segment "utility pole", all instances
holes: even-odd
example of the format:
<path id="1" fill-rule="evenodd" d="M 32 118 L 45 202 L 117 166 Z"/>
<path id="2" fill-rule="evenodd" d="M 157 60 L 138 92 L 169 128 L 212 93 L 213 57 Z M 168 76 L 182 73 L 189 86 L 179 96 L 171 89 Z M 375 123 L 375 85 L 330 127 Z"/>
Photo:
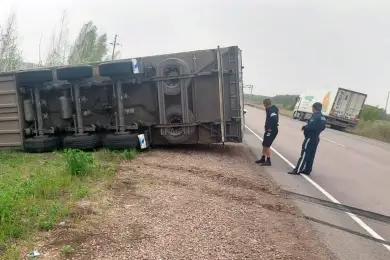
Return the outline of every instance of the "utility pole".
<path id="1" fill-rule="evenodd" d="M 387 109 L 389 101 L 390 93 L 390 91 L 388 91 L 386 102 L 385 109 L 384 107 L 385 113 L 385 118 L 387 118 Z"/>
<path id="2" fill-rule="evenodd" d="M 112 56 L 112 60 L 114 60 L 116 46 L 119 45 L 120 45 L 117 41 L 118 35 L 116 34 L 114 38 L 114 42 L 113 42 L 109 44 L 113 45 Z"/>
<path id="3" fill-rule="evenodd" d="M 252 101 L 253 89 L 253 85 L 245 85 L 244 88 L 246 88 L 250 89 L 250 101 Z"/>

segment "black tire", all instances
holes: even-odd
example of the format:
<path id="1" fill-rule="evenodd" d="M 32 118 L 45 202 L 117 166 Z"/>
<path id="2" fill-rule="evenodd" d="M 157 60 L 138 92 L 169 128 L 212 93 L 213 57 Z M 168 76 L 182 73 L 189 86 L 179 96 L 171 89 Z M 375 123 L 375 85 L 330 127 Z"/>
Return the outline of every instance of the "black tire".
<path id="1" fill-rule="evenodd" d="M 188 140 L 190 136 L 194 134 L 196 129 L 195 127 L 190 127 L 188 133 L 189 134 L 184 134 L 184 132 L 182 128 L 175 129 L 173 128 L 168 128 L 168 134 L 164 136 L 167 140 L 170 143 L 174 144 L 178 144 L 183 143 Z M 180 105 L 176 105 L 178 106 L 173 106 L 169 107 L 166 111 L 166 115 L 167 121 L 168 124 L 173 123 L 173 120 L 177 118 L 182 118 L 182 110 Z M 195 122 L 195 117 L 191 110 L 189 110 L 188 113 L 189 120 L 190 124 Z"/>
<path id="2" fill-rule="evenodd" d="M 293 119 L 297 119 L 297 113 L 299 112 L 295 111 L 293 113 Z"/>
<path id="3" fill-rule="evenodd" d="M 64 137 L 63 142 L 63 148 L 66 149 L 70 149 L 89 150 L 93 150 L 101 146 L 101 141 L 100 136 L 96 134 L 91 134 L 93 135 L 76 135 L 68 136 Z"/>
<path id="4" fill-rule="evenodd" d="M 83 65 L 81 66 L 65 67 L 57 69 L 57 79 L 60 80 L 70 80 L 68 81 L 77 80 L 81 80 L 87 78 L 91 78 L 93 75 L 93 70 L 92 66 L 88 65 Z"/>
<path id="5" fill-rule="evenodd" d="M 138 148 L 139 146 L 138 134 L 129 134 L 125 133 L 127 134 L 108 134 L 104 137 L 103 142 L 103 146 L 109 149 L 125 149 Z"/>
<path id="6" fill-rule="evenodd" d="M 344 127 L 336 125 L 330 125 L 330 127 L 331 129 L 344 132 L 346 129 L 346 127 Z"/>
<path id="7" fill-rule="evenodd" d="M 173 76 L 180 76 L 183 74 L 187 74 L 190 72 L 190 68 L 188 64 L 184 61 L 180 59 L 174 58 L 168 58 L 157 65 L 157 75 L 160 77 Z M 177 79 L 167 80 L 162 82 L 164 89 L 164 93 L 167 95 L 176 95 L 180 93 L 181 89 L 181 80 Z M 184 79 L 185 88 L 190 85 L 190 79 Z"/>
<path id="8" fill-rule="evenodd" d="M 119 61 L 121 62 L 116 62 L 104 63 L 99 65 L 99 75 L 105 77 L 113 77 L 124 76 L 133 75 L 133 66 L 131 61 Z"/>
<path id="9" fill-rule="evenodd" d="M 24 84 L 33 84 L 49 82 L 53 80 L 53 74 L 51 70 L 49 69 L 44 69 L 42 70 L 36 70 L 24 71 L 17 73 L 17 79 L 19 83 Z"/>
<path id="10" fill-rule="evenodd" d="M 305 121 L 305 113 L 301 112 L 299 114 L 299 120 L 301 121 Z"/>
<path id="11" fill-rule="evenodd" d="M 28 138 L 24 140 L 24 151 L 30 153 L 38 153 L 51 152 L 60 148 L 61 146 L 61 142 L 59 137 L 55 136 L 37 136 L 39 137 L 34 137 Z"/>

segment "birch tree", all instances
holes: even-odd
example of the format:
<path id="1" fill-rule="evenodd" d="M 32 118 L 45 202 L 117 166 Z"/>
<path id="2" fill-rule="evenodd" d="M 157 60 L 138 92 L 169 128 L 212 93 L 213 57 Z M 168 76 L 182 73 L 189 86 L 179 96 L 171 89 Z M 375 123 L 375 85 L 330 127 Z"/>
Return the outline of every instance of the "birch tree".
<path id="1" fill-rule="evenodd" d="M 67 13 L 68 12 L 64 11 L 61 17 L 59 30 L 54 30 L 53 34 L 52 35 L 52 41 L 50 49 L 46 59 L 45 65 L 48 66 L 52 66 L 63 65 L 67 63 L 68 41 L 68 36 L 69 32 L 68 25 Z"/>
<path id="2" fill-rule="evenodd" d="M 22 63 L 22 55 L 18 45 L 18 40 L 16 30 L 16 16 L 13 12 L 8 18 L 5 25 L 0 27 L 0 71 L 9 71 L 19 69 Z"/>
<path id="3" fill-rule="evenodd" d="M 92 21 L 87 22 L 89 23 L 84 24 L 79 33 L 73 45 L 72 45 L 68 59 L 68 64 L 75 64 L 92 63 L 102 61 L 105 57 L 107 53 L 107 35 L 105 34 L 99 35 L 97 28 Z"/>

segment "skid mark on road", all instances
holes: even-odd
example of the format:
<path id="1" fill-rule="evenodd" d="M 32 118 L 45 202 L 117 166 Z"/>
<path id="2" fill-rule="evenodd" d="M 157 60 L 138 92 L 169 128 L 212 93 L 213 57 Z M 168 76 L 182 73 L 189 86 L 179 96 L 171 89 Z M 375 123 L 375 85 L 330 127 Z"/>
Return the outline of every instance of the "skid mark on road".
<path id="1" fill-rule="evenodd" d="M 382 241 L 385 242 L 385 239 L 381 236 L 358 217 L 354 214 L 349 212 L 344 212 L 369 234 L 374 238 L 378 240 L 378 241 Z M 341 205 L 341 203 L 323 188 L 309 177 L 310 176 L 304 175 L 299 175 L 305 179 L 324 195 L 331 201 L 334 203 Z M 276 154 L 290 166 L 290 167 L 295 168 L 295 165 L 293 164 L 286 158 L 280 153 L 272 147 L 271 146 L 271 150 Z M 249 127 L 245 125 L 246 128 L 256 137 L 262 141 L 263 139 Z M 389 251 L 390 251 L 390 246 L 386 244 L 382 243 L 383 246 Z"/>

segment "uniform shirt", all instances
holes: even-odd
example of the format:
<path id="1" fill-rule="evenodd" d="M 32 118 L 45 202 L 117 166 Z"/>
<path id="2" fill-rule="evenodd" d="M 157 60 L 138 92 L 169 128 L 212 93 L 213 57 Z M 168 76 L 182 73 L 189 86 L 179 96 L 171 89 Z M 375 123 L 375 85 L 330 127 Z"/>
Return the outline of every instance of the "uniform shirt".
<path id="1" fill-rule="evenodd" d="M 321 112 L 316 112 L 318 113 L 314 113 L 307 124 L 308 125 L 303 126 L 302 129 L 306 138 L 316 137 L 318 138 L 321 132 L 325 129 L 326 123 L 326 119 Z"/>
<path id="2" fill-rule="evenodd" d="M 266 110 L 266 114 L 265 129 L 266 131 L 270 129 L 271 130 L 277 130 L 278 126 L 279 116 L 279 109 L 274 105 L 270 105 Z"/>

